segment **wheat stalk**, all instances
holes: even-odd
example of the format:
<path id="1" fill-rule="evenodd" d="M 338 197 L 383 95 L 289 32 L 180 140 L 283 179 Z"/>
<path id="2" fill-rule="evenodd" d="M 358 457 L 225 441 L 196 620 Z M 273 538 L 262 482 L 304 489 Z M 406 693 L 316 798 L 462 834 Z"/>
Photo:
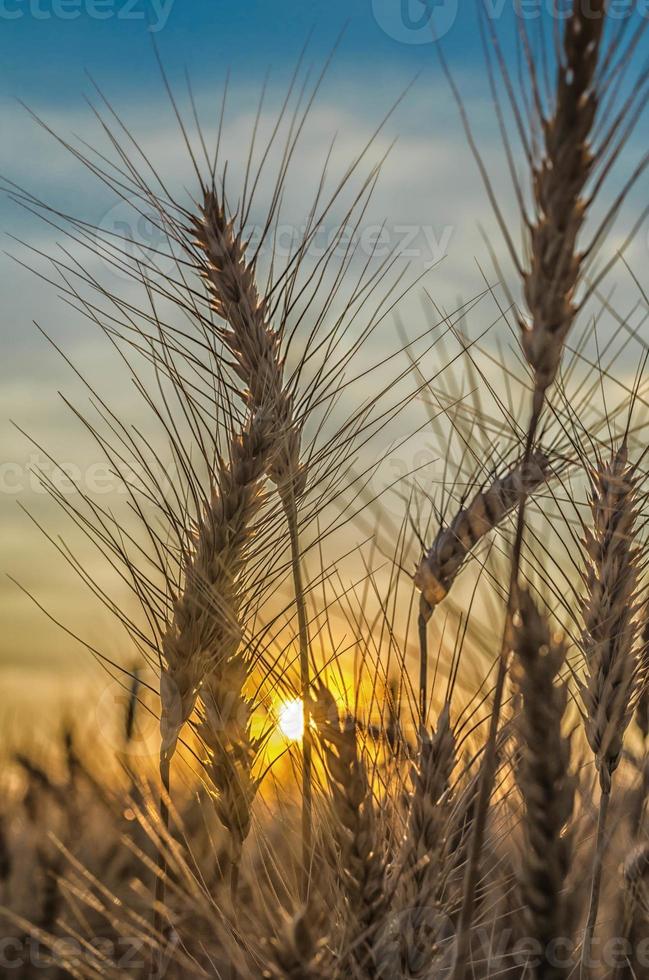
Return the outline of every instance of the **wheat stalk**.
<path id="1" fill-rule="evenodd" d="M 586 974 L 597 917 L 604 851 L 606 846 L 606 822 L 613 775 L 619 764 L 626 729 L 632 716 L 638 677 L 638 657 L 636 649 L 640 549 L 636 543 L 637 499 L 638 474 L 628 460 L 627 446 L 625 441 L 607 462 L 599 461 L 591 474 L 592 494 L 590 503 L 592 527 L 585 527 L 585 551 L 588 559 L 582 613 L 584 626 L 582 643 L 586 665 L 586 677 L 579 687 L 586 714 L 585 727 L 587 740 L 594 755 L 599 776 L 601 793 L 597 843 L 593 872 L 591 902 L 582 951 L 582 976 Z"/>
<path id="2" fill-rule="evenodd" d="M 544 136 L 541 160 L 534 160 L 528 148 L 535 213 L 532 219 L 525 215 L 528 236 L 529 267 L 525 269 L 518 260 L 504 221 L 497 207 L 496 212 L 521 280 L 531 320 L 519 318 L 524 353 L 534 373 L 534 393 L 525 446 L 524 463 L 531 458 L 547 390 L 553 382 L 561 360 L 565 339 L 579 310 L 574 297 L 582 275 L 582 257 L 577 251 L 577 241 L 590 201 L 582 199 L 596 156 L 588 147 L 600 98 L 596 78 L 608 0 L 597 0 L 586 10 L 581 0 L 575 0 L 563 32 L 563 51 L 558 57 L 555 97 L 552 115 L 547 119 L 541 112 L 537 80 L 534 71 L 532 81 Z M 464 894 L 452 980 L 461 980 L 466 973 L 477 876 L 495 770 L 495 747 L 506 676 L 509 626 L 516 606 L 527 497 L 524 492 L 520 497 L 512 555 L 505 627 L 503 633 L 490 728 L 485 755 L 472 844 L 466 872 Z M 487 177 L 487 187 L 493 201 L 493 192 Z M 476 153 L 483 174 L 485 168 Z"/>
<path id="3" fill-rule="evenodd" d="M 565 662 L 565 647 L 561 640 L 551 636 L 548 625 L 526 590 L 519 593 L 519 612 L 513 635 L 518 684 L 522 704 L 516 727 L 519 751 L 516 772 L 517 781 L 525 805 L 523 846 L 518 879 L 523 908 L 524 936 L 537 941 L 540 955 L 534 959 L 533 976 L 538 980 L 550 980 L 567 974 L 547 959 L 551 941 L 570 933 L 571 903 L 565 892 L 567 875 L 571 865 L 573 846 L 569 826 L 574 807 L 575 781 L 570 772 L 570 739 L 562 735 L 562 725 L 568 697 L 567 686 L 555 682 Z"/>
<path id="4" fill-rule="evenodd" d="M 298 620 L 300 655 L 301 691 L 305 714 L 305 726 L 302 740 L 303 772 L 303 866 L 302 893 L 306 900 L 312 848 L 312 739 L 308 715 L 310 687 L 309 640 L 299 541 L 297 502 L 306 487 L 307 469 L 300 461 L 301 425 L 296 418 L 292 395 L 285 382 L 281 346 L 281 332 L 275 329 L 269 319 L 267 300 L 260 296 L 256 284 L 254 263 L 247 260 L 245 243 L 240 232 L 235 231 L 234 220 L 227 217 L 223 203 L 214 189 L 205 191 L 200 216 L 193 219 L 196 243 L 203 258 L 199 268 L 207 283 L 214 311 L 229 325 L 219 331 L 221 338 L 235 359 L 235 370 L 245 386 L 244 397 L 251 411 L 271 412 L 275 427 L 275 443 L 268 461 L 267 473 L 277 487 L 283 506 L 289 530 L 292 570 Z"/>

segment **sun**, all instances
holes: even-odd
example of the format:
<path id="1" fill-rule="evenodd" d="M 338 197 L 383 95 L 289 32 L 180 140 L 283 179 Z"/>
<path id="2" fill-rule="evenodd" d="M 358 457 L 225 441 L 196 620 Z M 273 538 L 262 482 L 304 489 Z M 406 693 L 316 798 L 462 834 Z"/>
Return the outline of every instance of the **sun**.
<path id="1" fill-rule="evenodd" d="M 280 730 L 285 737 L 291 740 L 297 741 L 301 739 L 304 731 L 304 709 L 302 700 L 298 699 L 293 699 L 283 703 L 279 708 L 278 713 L 278 725 Z"/>

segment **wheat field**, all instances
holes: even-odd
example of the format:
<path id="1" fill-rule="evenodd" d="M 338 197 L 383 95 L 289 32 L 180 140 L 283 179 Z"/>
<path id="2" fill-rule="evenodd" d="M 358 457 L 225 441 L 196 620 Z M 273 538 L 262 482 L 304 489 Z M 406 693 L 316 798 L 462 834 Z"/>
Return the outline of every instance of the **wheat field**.
<path id="1" fill-rule="evenodd" d="M 185 197 L 169 192 L 158 167 L 100 92 L 96 108 L 112 157 L 48 131 L 102 185 L 156 224 L 159 244 L 134 257 L 130 242 L 77 220 L 29 188 L 5 187 L 14 201 L 62 230 L 71 246 L 50 259 L 49 273 L 61 296 L 118 357 L 146 420 L 134 422 L 60 351 L 86 392 L 85 402 L 65 407 L 120 484 L 116 506 L 79 485 L 71 495 L 42 474 L 59 519 L 39 532 L 115 623 L 114 657 L 86 643 L 116 691 L 101 739 L 88 739 L 74 714 L 39 750 L 5 745 L 0 812 L 0 976 L 29 978 L 292 978 L 296 979 L 649 978 L 649 607 L 646 594 L 648 397 L 645 270 L 629 265 L 624 252 L 639 226 L 620 227 L 621 206 L 643 178 L 648 158 L 636 152 L 649 75 L 638 61 L 643 27 L 619 26 L 605 0 L 575 1 L 544 47 L 521 27 L 519 64 L 511 64 L 485 19 L 485 78 L 498 122 L 511 192 L 502 202 L 442 45 L 436 51 L 510 263 L 503 270 L 487 240 L 484 278 L 472 298 L 445 310 L 396 249 L 359 252 L 354 243 L 383 170 L 374 135 L 340 174 L 303 169 L 302 136 L 322 81 L 300 61 L 271 130 L 253 124 L 244 156 L 225 139 L 226 90 L 216 128 L 203 126 L 196 110 L 183 111 L 167 86 L 187 167 Z M 433 467 L 414 465 L 388 484 L 375 476 L 397 445 L 424 431 L 437 449 Z M 284 195 L 297 182 L 314 188 L 300 232 L 280 248 Z M 632 317 L 606 288 L 614 269 L 636 296 Z M 421 322 L 404 326 L 399 309 L 412 294 L 421 294 Z M 96 259 L 120 274 L 123 292 L 107 287 L 94 273 Z M 313 245 L 334 221 L 336 230 L 317 251 Z M 260 186 L 273 188 L 260 217 Z M 66 526 L 85 546 L 69 547 Z"/>

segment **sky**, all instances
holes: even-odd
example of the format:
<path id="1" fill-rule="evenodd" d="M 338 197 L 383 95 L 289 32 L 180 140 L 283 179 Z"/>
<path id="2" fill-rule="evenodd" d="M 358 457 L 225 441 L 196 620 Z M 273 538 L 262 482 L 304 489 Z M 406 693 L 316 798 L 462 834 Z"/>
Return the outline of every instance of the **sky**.
<path id="1" fill-rule="evenodd" d="M 475 4 L 468 0 L 354 0 L 282 0 L 239 3 L 201 0 L 0 0 L 0 176 L 36 193 L 54 207 L 104 228 L 124 218 L 120 203 L 68 155 L 37 123 L 28 109 L 68 140 L 75 136 L 93 146 L 106 142 L 86 100 L 97 100 L 91 77 L 146 147 L 153 148 L 175 187 L 191 189 L 193 178 L 156 61 L 156 50 L 182 107 L 187 110 L 185 79 L 188 75 L 207 131 L 214 125 L 227 72 L 230 76 L 230 110 L 226 127 L 227 155 L 236 162 L 249 134 L 261 86 L 268 75 L 269 120 L 305 44 L 305 63 L 317 71 L 336 48 L 299 152 L 299 178 L 290 182 L 288 209 L 297 223 L 306 212 L 308 192 L 335 134 L 334 170 L 355 154 L 399 97 L 408 90 L 376 142 L 377 155 L 391 149 L 367 221 L 387 223 L 393 242 L 416 229 L 413 257 L 416 268 L 440 260 L 431 284 L 437 300 L 448 307 L 482 289 L 490 248 L 502 255 L 502 244 L 430 36 L 432 24 L 462 94 L 508 221 L 518 221 L 487 84 Z M 68 461 L 87 464 L 89 450 L 71 426 L 57 393 L 80 391 L 74 377 L 33 324 L 37 320 L 89 374 L 118 394 L 124 411 L 137 413 L 137 405 L 100 343 L 51 286 L 15 262 L 16 258 L 42 270 L 61 236 L 21 208 L 5 194 L 0 197 L 0 288 L 3 300 L 0 396 L 3 490 L 0 494 L 0 616 L 0 670 L 19 689 L 25 669 L 56 680 L 70 664 L 82 675 L 88 654 L 51 624 L 7 576 L 15 577 L 64 623 L 78 615 L 90 639 L 107 636 L 108 624 L 82 611 L 73 583 L 20 507 L 26 507 L 48 528 L 57 517 L 28 474 L 39 456 L 14 423 Z M 516 66 L 516 24 L 511 0 L 484 0 L 488 20 L 501 40 L 504 57 Z M 566 7 L 556 0 L 523 0 L 517 7 L 533 28 L 539 15 L 550 25 L 558 23 Z M 646 202 L 648 185 L 644 177 L 608 246 L 614 251 Z M 645 222 L 628 256 L 645 267 L 649 230 Z M 642 145 L 635 137 L 620 167 L 622 178 L 638 158 Z M 628 14 L 630 1 L 612 4 L 620 21 Z M 628 282 L 621 284 L 622 305 L 632 306 Z M 421 304 L 406 306 L 406 316 L 421 317 Z M 413 465 L 411 457 L 394 461 L 394 471 Z M 637 51 L 640 62 L 649 54 L 646 38 Z M 642 3 L 631 16 L 645 16 Z"/>
<path id="2" fill-rule="evenodd" d="M 111 85 L 111 89 L 129 97 L 144 91 L 154 94 L 160 81 L 150 67 L 151 38 L 158 44 L 168 72 L 177 77 L 188 67 L 196 84 L 212 81 L 224 68 L 258 81 L 270 66 L 279 69 L 294 59 L 308 37 L 313 55 L 326 55 L 342 30 L 346 33 L 335 70 L 353 86 L 377 92 L 392 84 L 393 77 L 405 79 L 431 63 L 430 24 L 438 24 L 449 54 L 468 61 L 478 55 L 479 42 L 473 5 L 446 0 L 433 5 L 432 19 L 422 15 L 423 6 L 415 0 L 401 12 L 399 4 L 381 0 L 363 0 L 351 5 L 338 0 L 298 3 L 291 0 L 274 5 L 261 0 L 244 4 L 145 0 L 3 0 L 0 16 L 7 21 L 0 40 L 6 97 L 46 99 L 50 104 L 67 105 L 79 98 L 82 75 L 86 70 Z M 511 21 L 511 12 L 498 0 L 492 0 L 499 24 Z"/>

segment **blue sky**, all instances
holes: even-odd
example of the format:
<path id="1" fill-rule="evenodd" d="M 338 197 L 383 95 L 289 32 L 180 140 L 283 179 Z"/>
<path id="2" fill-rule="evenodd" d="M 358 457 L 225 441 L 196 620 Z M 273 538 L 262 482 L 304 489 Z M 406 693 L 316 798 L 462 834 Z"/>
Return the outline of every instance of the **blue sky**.
<path id="1" fill-rule="evenodd" d="M 168 70 L 173 77 L 188 67 L 197 82 L 228 66 L 235 72 L 259 78 L 269 65 L 278 68 L 293 60 L 308 35 L 312 34 L 311 49 L 315 57 L 326 53 L 345 24 L 346 36 L 334 70 L 370 92 L 393 82 L 394 75 L 408 78 L 413 72 L 430 66 L 433 60 L 431 45 L 410 42 L 423 39 L 418 28 L 421 6 L 419 0 L 412 0 L 411 28 L 402 26 L 386 8 L 400 6 L 390 0 L 357 0 L 352 4 L 334 0 L 235 3 L 221 0 L 80 0 L 2 0 L 0 16 L 3 20 L 0 45 L 4 94 L 59 103 L 77 99 L 86 68 L 116 91 L 132 93 L 135 88 L 155 89 L 158 82 L 150 67 L 150 42 L 146 20 L 147 16 Z M 453 16 L 453 27 L 445 34 L 449 57 L 459 57 L 465 65 L 473 61 L 479 48 L 473 3 L 465 1 L 456 15 L 454 0 L 445 0 Z M 433 13 L 433 19 L 446 13 L 443 5 Z"/>
<path id="2" fill-rule="evenodd" d="M 231 70 L 231 112 L 227 131 L 228 153 L 235 157 L 246 144 L 262 78 L 271 69 L 269 104 L 279 99 L 306 38 L 311 34 L 306 63 L 323 64 L 342 28 L 347 28 L 317 103 L 299 155 L 300 180 L 290 182 L 294 215 L 304 214 L 305 187 L 315 178 L 334 132 L 338 134 L 337 164 L 343 165 L 363 143 L 388 108 L 417 74 L 418 80 L 376 145 L 379 156 L 398 137 L 376 192 L 370 220 L 424 227 L 424 262 L 446 255 L 430 282 L 430 292 L 446 307 L 483 289 L 482 269 L 490 264 L 483 232 L 500 259 L 502 244 L 425 24 L 417 28 L 423 8 L 421 0 L 313 0 L 256 0 L 228 3 L 212 0 L 161 0 L 147 3 L 149 23 L 174 89 L 181 93 L 188 70 L 205 120 L 216 118 L 225 71 Z M 67 138 L 75 134 L 95 146 L 98 128 L 83 98 L 92 91 L 85 72 L 89 71 L 141 140 L 152 147 L 176 187 L 191 187 L 192 178 L 156 65 L 142 0 L 0 0 L 0 173 L 37 192 L 50 203 L 100 225 L 117 203 L 44 134 L 17 103 L 24 100 Z M 76 442 L 56 392 L 74 390 L 74 380 L 31 323 L 40 321 L 90 374 L 95 373 L 131 409 L 130 395 L 109 372 L 103 348 L 53 290 L 0 254 L 0 291 L 3 297 L 2 338 L 4 355 L 0 364 L 0 439 L 4 457 L 27 472 L 32 449 L 10 424 L 14 419 L 67 460 L 84 459 L 89 449 Z M 442 32 L 445 53 L 465 96 L 479 143 L 512 228 L 518 220 L 485 77 L 473 0 L 445 0 L 433 6 L 432 21 Z M 18 511 L 19 502 L 28 505 L 47 523 L 55 518 L 45 500 L 27 486 L 23 495 L 0 493 L 0 573 L 13 573 L 65 620 L 80 607 L 73 585 L 46 556 L 41 537 Z M 0 664 L 47 664 L 63 645 L 60 635 L 7 580 L 0 580 L 0 612 L 5 626 L 0 643 Z M 0 200 L 0 228 L 4 250 L 27 258 L 10 235 L 48 254 L 55 250 L 58 236 L 2 196 Z M 511 65 L 514 61 L 514 23 L 511 0 L 485 0 Z M 644 177 L 619 228 L 606 244 L 613 251 L 649 196 Z M 630 256 L 637 272 L 646 268 L 649 229 L 645 223 Z M 619 169 L 623 175 L 646 148 L 639 134 Z M 414 299 L 403 315 L 419 331 L 421 305 Z M 94 619 L 88 636 L 107 633 L 107 623 Z M 649 53 L 646 38 L 637 55 L 641 63 Z M 397 460 L 397 467 L 410 468 L 413 459 Z M 545 11 L 553 0 L 537 0 Z"/>

